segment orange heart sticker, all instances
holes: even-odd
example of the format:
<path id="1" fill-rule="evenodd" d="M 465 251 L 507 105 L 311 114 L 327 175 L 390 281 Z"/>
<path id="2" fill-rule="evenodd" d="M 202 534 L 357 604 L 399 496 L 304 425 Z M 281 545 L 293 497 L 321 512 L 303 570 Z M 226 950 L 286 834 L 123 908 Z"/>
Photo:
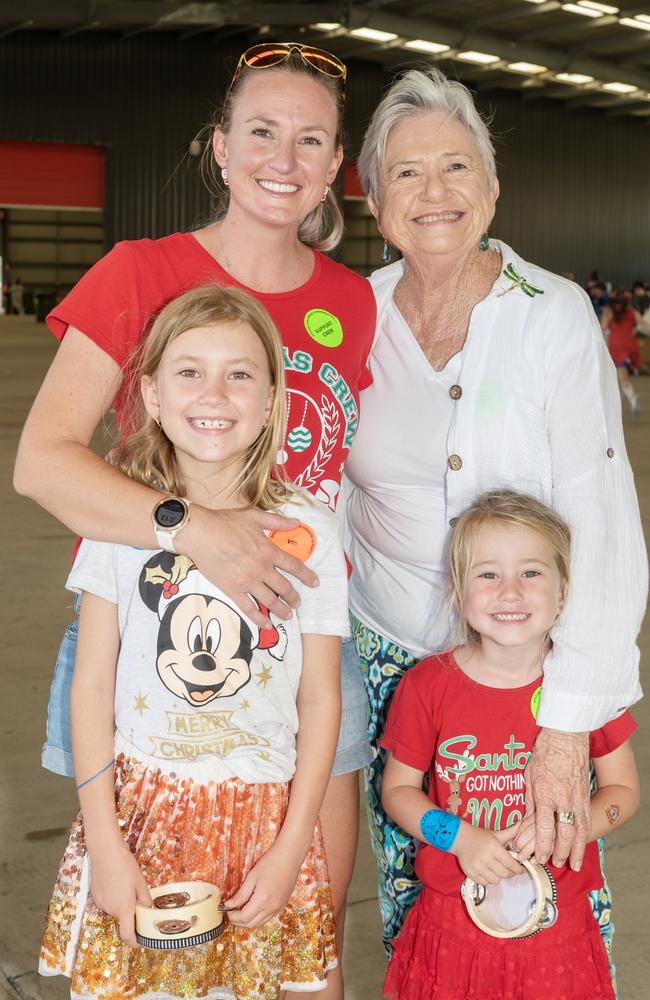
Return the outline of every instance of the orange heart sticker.
<path id="1" fill-rule="evenodd" d="M 317 535 L 310 526 L 302 523 L 296 527 L 288 530 L 273 530 L 269 535 L 270 540 L 280 549 L 294 556 L 305 563 L 315 551 Z"/>

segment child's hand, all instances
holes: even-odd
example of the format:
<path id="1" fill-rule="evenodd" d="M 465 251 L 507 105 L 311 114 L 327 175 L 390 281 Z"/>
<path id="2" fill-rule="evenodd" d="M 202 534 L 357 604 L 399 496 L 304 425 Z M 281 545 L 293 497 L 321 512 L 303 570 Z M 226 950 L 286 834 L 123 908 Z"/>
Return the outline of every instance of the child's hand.
<path id="1" fill-rule="evenodd" d="M 274 917 L 287 903 L 295 887 L 301 865 L 279 853 L 275 853 L 272 847 L 256 864 L 235 894 L 223 904 L 229 909 L 228 917 L 231 923 L 241 927 L 255 928 Z"/>
<path id="2" fill-rule="evenodd" d="M 536 833 L 535 820 L 535 811 L 526 814 L 523 820 L 516 826 L 516 834 L 513 839 L 513 846 L 522 860 L 529 860 L 534 853 Z"/>
<path id="3" fill-rule="evenodd" d="M 146 906 L 152 906 L 152 901 L 148 887 L 136 860 L 123 842 L 104 848 L 91 858 L 91 895 L 96 905 L 102 910 L 119 921 L 120 938 L 130 947 L 137 947 L 134 918 L 136 901 Z"/>
<path id="4" fill-rule="evenodd" d="M 505 845 L 511 842 L 518 828 L 518 824 L 500 831 L 490 831 L 473 827 L 468 822 L 462 822 L 455 841 L 449 852 L 456 856 L 464 873 L 480 885 L 495 885 L 503 878 L 508 878 L 521 872 L 521 866 L 506 849 Z"/>

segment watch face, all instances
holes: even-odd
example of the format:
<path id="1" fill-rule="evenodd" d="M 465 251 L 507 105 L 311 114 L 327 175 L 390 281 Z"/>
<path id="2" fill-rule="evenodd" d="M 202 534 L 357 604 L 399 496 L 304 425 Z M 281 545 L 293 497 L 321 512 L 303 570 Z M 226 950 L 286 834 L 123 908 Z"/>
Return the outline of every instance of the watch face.
<path id="1" fill-rule="evenodd" d="M 173 528 L 180 524 L 186 515 L 186 505 L 177 499 L 169 499 L 164 501 L 156 508 L 155 517 L 157 524 L 164 528 Z"/>

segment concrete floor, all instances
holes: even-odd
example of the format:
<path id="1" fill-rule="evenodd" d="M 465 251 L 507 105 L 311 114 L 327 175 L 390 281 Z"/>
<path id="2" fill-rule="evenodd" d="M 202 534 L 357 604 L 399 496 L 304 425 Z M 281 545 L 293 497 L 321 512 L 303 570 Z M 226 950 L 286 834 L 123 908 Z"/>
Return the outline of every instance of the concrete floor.
<path id="1" fill-rule="evenodd" d="M 0 998 L 63 1000 L 69 996 L 66 979 L 40 980 L 34 972 L 43 914 L 76 802 L 71 782 L 41 770 L 39 760 L 51 672 L 61 635 L 70 615 L 70 596 L 63 588 L 71 550 L 71 534 L 34 504 L 13 494 L 9 477 L 20 429 L 41 379 L 56 349 L 53 337 L 31 317 L 0 317 L 0 453 L 7 476 L 2 483 L 3 537 L 3 571 L 0 580 L 5 655 L 5 686 L 0 703 L 0 721 L 2 773 L 0 781 L 0 820 L 2 851 L 0 857 Z M 650 806 L 646 797 L 638 815 L 611 841 L 608 850 L 608 873 L 615 897 L 616 952 L 621 999 L 646 1000 L 650 995 L 650 958 L 645 908 L 648 886 Z M 359 854 L 349 903 L 346 959 L 347 1000 L 372 1000 L 379 997 L 384 968 L 377 910 L 374 870 L 362 817 Z M 628 447 L 635 473 L 646 528 L 650 517 L 650 378 L 636 380 L 646 409 L 635 422 L 625 416 Z M 649 704 L 645 700 L 634 710 L 641 729 L 634 741 L 642 777 L 650 774 Z M 650 626 L 647 622 L 642 638 L 642 663 L 650 658 Z"/>

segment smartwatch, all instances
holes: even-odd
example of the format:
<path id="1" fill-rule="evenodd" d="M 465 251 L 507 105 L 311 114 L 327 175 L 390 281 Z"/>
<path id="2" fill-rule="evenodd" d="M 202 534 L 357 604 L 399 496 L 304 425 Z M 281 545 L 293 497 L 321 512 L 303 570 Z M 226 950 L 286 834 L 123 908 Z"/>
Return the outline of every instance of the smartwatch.
<path id="1" fill-rule="evenodd" d="M 177 554 L 174 545 L 174 538 L 189 521 L 191 501 L 185 498 L 173 497 L 166 497 L 156 504 L 152 513 L 152 521 L 157 542 L 160 547 L 170 553 Z"/>

